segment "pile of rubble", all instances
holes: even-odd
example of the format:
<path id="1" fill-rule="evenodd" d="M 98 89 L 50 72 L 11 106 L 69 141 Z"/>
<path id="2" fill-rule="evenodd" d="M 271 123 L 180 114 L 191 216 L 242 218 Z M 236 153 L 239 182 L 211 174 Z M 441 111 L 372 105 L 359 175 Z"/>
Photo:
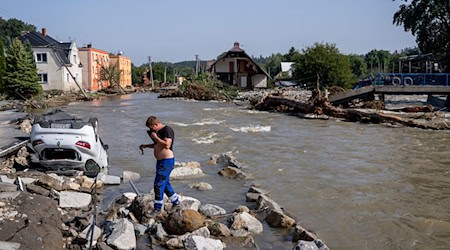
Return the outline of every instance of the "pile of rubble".
<path id="1" fill-rule="evenodd" d="M 249 91 L 240 92 L 237 98 L 235 98 L 235 102 L 248 102 L 253 105 L 262 101 L 265 97 L 270 96 L 281 96 L 292 99 L 300 101 L 307 102 L 311 96 L 313 92 L 297 87 L 277 87 L 279 88 L 268 89 L 264 89 Z"/>

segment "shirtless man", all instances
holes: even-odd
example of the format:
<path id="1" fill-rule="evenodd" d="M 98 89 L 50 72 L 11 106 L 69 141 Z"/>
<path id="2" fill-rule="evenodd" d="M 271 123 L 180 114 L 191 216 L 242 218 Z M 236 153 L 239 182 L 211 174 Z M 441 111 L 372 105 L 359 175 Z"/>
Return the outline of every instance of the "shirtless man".
<path id="1" fill-rule="evenodd" d="M 157 161 L 156 166 L 156 174 L 154 182 L 154 187 L 155 197 L 153 214 L 159 214 L 163 206 L 164 193 L 168 196 L 173 205 L 173 209 L 180 207 L 178 196 L 174 191 L 169 181 L 170 174 L 174 167 L 175 160 L 174 159 L 174 154 L 172 150 L 174 139 L 174 132 L 172 128 L 161 123 L 161 122 L 156 116 L 150 116 L 146 122 L 146 126 L 151 130 L 147 131 L 153 142 L 152 144 L 143 144 L 139 146 L 142 153 L 144 148 L 154 148 L 154 155 Z"/>

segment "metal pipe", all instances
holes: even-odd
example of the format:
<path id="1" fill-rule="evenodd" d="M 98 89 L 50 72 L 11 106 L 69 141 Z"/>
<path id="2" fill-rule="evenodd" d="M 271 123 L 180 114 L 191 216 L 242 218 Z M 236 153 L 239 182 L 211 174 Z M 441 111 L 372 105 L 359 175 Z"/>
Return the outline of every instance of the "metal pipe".
<path id="1" fill-rule="evenodd" d="M 129 181 L 133 189 L 138 196 L 140 196 L 140 194 L 138 190 L 132 181 L 131 180 Z"/>

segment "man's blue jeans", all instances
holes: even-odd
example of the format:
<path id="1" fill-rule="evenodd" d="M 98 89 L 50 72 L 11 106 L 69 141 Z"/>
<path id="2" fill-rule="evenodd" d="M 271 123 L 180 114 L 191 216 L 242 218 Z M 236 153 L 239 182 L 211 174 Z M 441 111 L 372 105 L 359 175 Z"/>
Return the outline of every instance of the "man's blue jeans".
<path id="1" fill-rule="evenodd" d="M 166 194 L 174 205 L 179 203 L 178 196 L 174 191 L 171 185 L 169 180 L 170 178 L 170 174 L 174 168 L 175 158 L 171 158 L 169 159 L 157 160 L 156 167 L 156 176 L 154 182 L 154 190 L 155 194 L 154 207 L 155 210 L 160 211 L 163 205 L 164 194 Z"/>

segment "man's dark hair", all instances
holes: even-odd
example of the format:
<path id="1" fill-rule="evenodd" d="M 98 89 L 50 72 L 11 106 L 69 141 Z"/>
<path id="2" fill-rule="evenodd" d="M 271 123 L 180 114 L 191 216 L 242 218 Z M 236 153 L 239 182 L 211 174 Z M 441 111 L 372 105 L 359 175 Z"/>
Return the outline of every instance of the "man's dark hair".
<path id="1" fill-rule="evenodd" d="M 150 116 L 150 118 L 149 116 L 146 122 L 146 125 L 147 127 L 158 123 L 162 123 L 161 122 L 158 118 L 154 116 Z"/>

